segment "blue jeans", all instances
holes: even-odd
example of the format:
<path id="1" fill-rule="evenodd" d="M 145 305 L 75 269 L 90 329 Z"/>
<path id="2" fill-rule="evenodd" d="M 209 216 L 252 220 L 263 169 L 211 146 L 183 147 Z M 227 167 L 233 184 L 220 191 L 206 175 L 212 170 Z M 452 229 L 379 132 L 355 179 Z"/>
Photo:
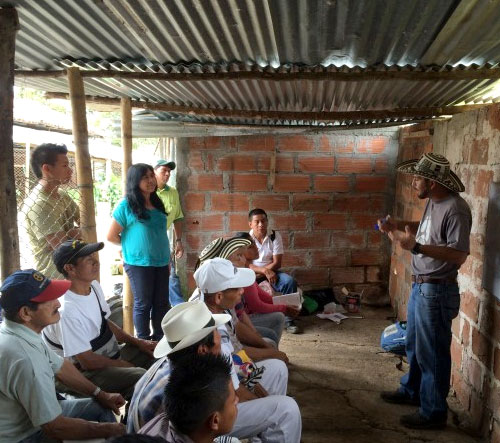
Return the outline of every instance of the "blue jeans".
<path id="1" fill-rule="evenodd" d="M 140 339 L 147 339 L 160 340 L 163 336 L 163 332 L 161 326 L 161 322 L 164 316 L 170 308 L 169 301 L 169 266 L 159 267 L 149 267 L 124 264 L 124 268 L 129 278 L 134 298 L 133 319 L 137 335 Z M 150 322 L 152 322 L 153 333 L 151 335 L 150 326 Z"/>
<path id="2" fill-rule="evenodd" d="M 278 346 L 280 341 L 285 324 L 285 315 L 281 312 L 272 312 L 268 313 L 255 313 L 249 315 L 251 321 L 257 330 L 262 336 L 270 339 Z"/>
<path id="3" fill-rule="evenodd" d="M 175 271 L 174 267 L 173 265 L 170 271 L 169 286 L 169 298 L 170 306 L 172 307 L 185 302 L 184 297 L 183 299 L 180 281 L 178 276 Z"/>
<path id="4" fill-rule="evenodd" d="M 88 398 L 83 398 L 81 399 L 75 399 L 61 400 L 59 401 L 62 411 L 62 416 L 66 417 L 83 419 L 84 420 L 98 422 L 116 422 L 116 419 L 112 411 L 101 406 L 99 403 L 92 399 Z M 39 443 L 43 441 L 53 441 L 44 435 L 43 430 L 40 430 L 20 441 L 19 443 Z"/>
<path id="5" fill-rule="evenodd" d="M 401 378 L 400 391 L 414 399 L 420 398 L 420 414 L 424 417 L 438 420 L 445 419 L 447 415 L 447 404 L 446 400 L 449 390 L 451 367 L 451 358 L 450 349 L 452 336 L 451 329 L 452 320 L 459 314 L 460 296 L 457 283 L 443 284 L 413 283 L 411 295 L 408 305 L 407 322 L 406 353 L 410 367 L 409 372 Z"/>
<path id="6" fill-rule="evenodd" d="M 297 291 L 297 286 L 296 282 L 293 277 L 283 272 L 276 272 L 277 279 L 276 283 L 272 284 L 274 290 L 283 294 L 288 294 L 293 293 Z"/>

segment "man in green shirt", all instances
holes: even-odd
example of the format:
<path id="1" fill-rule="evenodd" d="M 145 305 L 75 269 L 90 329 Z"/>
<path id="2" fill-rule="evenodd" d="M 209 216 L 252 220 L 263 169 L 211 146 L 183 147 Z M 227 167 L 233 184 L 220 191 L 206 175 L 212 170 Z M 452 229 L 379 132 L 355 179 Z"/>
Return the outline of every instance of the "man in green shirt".
<path id="1" fill-rule="evenodd" d="M 167 231 L 173 223 L 173 227 L 175 236 L 175 254 L 176 258 L 181 258 L 184 252 L 184 249 L 182 243 L 182 225 L 181 223 L 184 217 L 181 207 L 178 191 L 174 187 L 168 186 L 168 181 L 170 177 L 171 171 L 175 169 L 176 165 L 174 161 L 159 160 L 154 169 L 158 187 L 157 193 L 164 205 L 167 215 Z"/>
<path id="2" fill-rule="evenodd" d="M 54 278 L 63 278 L 57 270 L 52 260 L 53 251 L 63 242 L 69 239 L 81 238 L 81 232 L 78 227 L 80 215 L 78 206 L 67 193 L 59 189 L 60 185 L 68 183 L 71 179 L 72 171 L 68 159 L 66 145 L 42 144 L 33 151 L 31 157 L 31 166 L 34 173 L 39 180 L 37 184 L 25 200 L 21 209 L 23 220 L 24 229 L 28 237 L 34 261 L 34 267 L 47 276 Z"/>
<path id="3" fill-rule="evenodd" d="M 42 341 L 41 332 L 44 327 L 59 321 L 59 299 L 68 289 L 71 282 L 64 280 L 50 280 L 38 271 L 32 269 L 15 272 L 6 278 L 0 288 L 0 304 L 4 321 L 0 327 L 0 442 L 20 442 L 39 443 L 47 437 L 58 440 L 75 439 L 105 438 L 123 434 L 125 430 L 124 426 L 116 422 L 111 409 L 117 413 L 125 401 L 119 394 L 110 394 L 103 391 L 79 372 L 69 360 L 65 360 L 49 349 Z M 54 377 L 78 392 L 95 398 L 65 399 L 56 394 Z"/>

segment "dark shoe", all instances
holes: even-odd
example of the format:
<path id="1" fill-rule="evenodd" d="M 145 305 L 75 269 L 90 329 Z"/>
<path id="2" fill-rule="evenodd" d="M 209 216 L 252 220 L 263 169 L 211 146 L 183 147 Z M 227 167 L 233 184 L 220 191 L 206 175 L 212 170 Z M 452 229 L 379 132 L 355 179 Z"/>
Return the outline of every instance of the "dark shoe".
<path id="1" fill-rule="evenodd" d="M 296 324 L 292 323 L 287 326 L 286 325 L 286 329 L 287 333 L 293 334 L 297 334 L 300 333 L 300 329 L 299 328 Z"/>
<path id="2" fill-rule="evenodd" d="M 417 411 L 416 413 L 401 416 L 400 423 L 404 426 L 408 428 L 415 429 L 442 429 L 446 427 L 447 423 L 446 418 L 440 419 L 432 419 L 424 417 Z"/>
<path id="3" fill-rule="evenodd" d="M 420 401 L 417 399 L 413 399 L 404 393 L 399 391 L 383 391 L 379 396 L 386 402 L 396 404 L 405 404 L 415 406 L 420 406 Z"/>

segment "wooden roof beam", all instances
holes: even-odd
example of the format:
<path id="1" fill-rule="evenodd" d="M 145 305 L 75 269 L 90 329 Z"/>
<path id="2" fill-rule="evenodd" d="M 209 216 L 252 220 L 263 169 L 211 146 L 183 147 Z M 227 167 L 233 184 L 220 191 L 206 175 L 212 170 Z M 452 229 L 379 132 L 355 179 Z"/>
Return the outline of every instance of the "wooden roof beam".
<path id="1" fill-rule="evenodd" d="M 299 80 L 322 81 L 354 81 L 377 80 L 400 80 L 423 81 L 435 80 L 448 81 L 500 79 L 500 68 L 480 68 L 467 70 L 420 71 L 416 70 L 410 71 L 405 70 L 397 71 L 361 71 L 339 72 L 295 72 L 287 73 L 271 72 L 249 71 L 206 73 L 173 73 L 151 72 L 126 72 L 110 70 L 81 70 L 81 77 L 86 78 L 114 78 L 126 80 L 191 81 L 240 80 L 295 81 Z M 15 70 L 15 78 L 58 78 L 66 75 L 66 70 L 53 70 L 49 71 L 35 70 Z"/>
<path id="2" fill-rule="evenodd" d="M 475 105 L 411 108 L 376 110 L 350 111 L 276 111 L 242 110 L 206 108 L 199 108 L 187 106 L 132 100 L 131 104 L 133 108 L 145 109 L 198 116 L 232 118 L 246 118 L 262 120 L 312 120 L 329 122 L 343 120 L 360 120 L 413 117 L 427 117 L 445 115 L 452 115 L 477 109 L 488 105 L 481 104 Z M 91 103 L 109 105 L 119 105 L 121 99 L 86 96 L 86 103 Z M 49 99 L 68 99 L 69 95 L 65 93 L 48 93 L 44 95 Z"/>

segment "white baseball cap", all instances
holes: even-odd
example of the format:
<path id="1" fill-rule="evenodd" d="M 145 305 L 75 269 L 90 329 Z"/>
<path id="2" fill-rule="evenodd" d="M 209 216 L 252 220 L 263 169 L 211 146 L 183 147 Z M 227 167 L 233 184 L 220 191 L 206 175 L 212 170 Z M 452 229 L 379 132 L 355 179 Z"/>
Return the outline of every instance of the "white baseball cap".
<path id="1" fill-rule="evenodd" d="M 204 302 L 197 301 L 195 302 L 187 302 L 177 305 L 169 310 L 162 320 L 161 325 L 165 336 L 158 343 L 154 351 L 154 357 L 159 358 L 188 347 L 198 342 L 202 339 L 207 336 L 219 326 L 228 322 L 232 317 L 228 314 L 212 314 Z"/>
<path id="2" fill-rule="evenodd" d="M 237 268 L 228 260 L 220 258 L 208 259 L 198 268 L 194 274 L 194 278 L 199 289 L 205 294 L 213 294 L 217 292 L 232 288 L 244 288 L 252 285 L 256 281 L 256 276 L 253 270 L 245 268 Z"/>

